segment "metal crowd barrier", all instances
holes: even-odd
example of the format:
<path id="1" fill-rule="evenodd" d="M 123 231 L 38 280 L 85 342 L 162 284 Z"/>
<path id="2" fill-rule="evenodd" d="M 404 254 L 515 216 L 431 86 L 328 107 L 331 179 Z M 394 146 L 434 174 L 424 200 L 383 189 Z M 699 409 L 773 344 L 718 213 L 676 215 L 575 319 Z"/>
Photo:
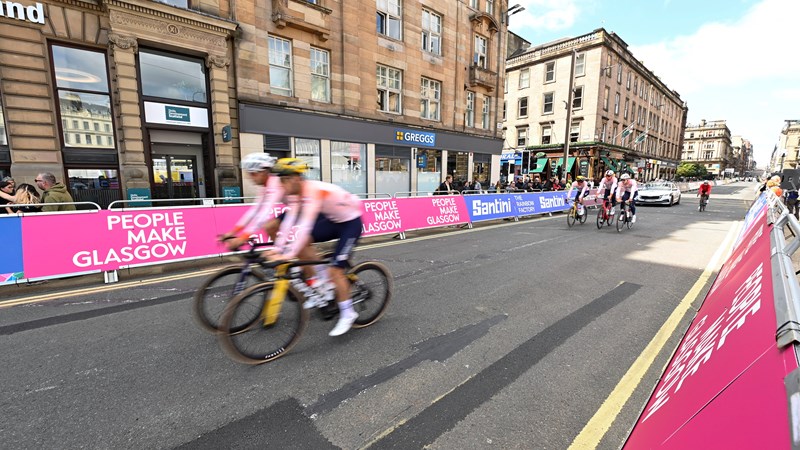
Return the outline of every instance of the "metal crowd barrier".
<path id="1" fill-rule="evenodd" d="M 368 199 L 373 198 L 393 198 L 394 196 L 390 194 L 386 193 L 361 193 L 359 194 L 355 194 L 360 198 Z"/>
<path id="2" fill-rule="evenodd" d="M 800 222 L 789 211 L 780 199 L 773 193 L 769 191 L 769 215 L 768 219 L 773 225 L 771 236 L 771 255 L 772 277 L 777 320 L 776 341 L 779 348 L 792 344 L 800 345 L 800 283 L 791 257 L 800 247 Z M 784 231 L 787 227 L 793 236 L 788 239 Z"/>
<path id="3" fill-rule="evenodd" d="M 215 206 L 219 200 L 224 205 L 225 203 L 236 204 L 244 204 L 242 203 L 231 203 L 230 200 L 254 200 L 258 197 L 212 197 L 208 198 L 174 199 L 147 199 L 125 200 L 118 200 L 111 202 L 106 209 L 110 210 L 117 205 L 124 205 L 118 208 L 124 210 L 128 204 L 159 203 L 172 203 L 170 204 L 164 206 L 175 206 L 173 203 L 191 203 L 202 202 L 199 204 L 189 204 L 185 207 L 202 206 Z M 154 205 L 138 206 L 129 206 L 128 209 L 152 208 Z"/>
<path id="4" fill-rule="evenodd" d="M 11 204 L 3 205 L 11 208 L 18 207 L 41 207 L 50 206 L 73 205 L 77 207 L 79 205 L 89 205 L 95 209 L 77 209 L 74 211 L 54 211 L 30 212 L 26 213 L 22 211 L 16 211 L 15 214 L 19 215 L 42 214 L 65 213 L 90 213 L 92 212 L 102 210 L 102 207 L 96 203 L 88 201 L 81 201 L 77 202 L 56 202 L 24 204 L 15 205 Z"/>

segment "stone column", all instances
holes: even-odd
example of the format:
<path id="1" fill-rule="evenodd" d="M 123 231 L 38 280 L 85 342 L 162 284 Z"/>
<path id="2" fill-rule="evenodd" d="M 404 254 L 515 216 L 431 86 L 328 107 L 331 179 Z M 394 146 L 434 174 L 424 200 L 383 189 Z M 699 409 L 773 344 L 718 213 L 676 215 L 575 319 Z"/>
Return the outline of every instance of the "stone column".
<path id="1" fill-rule="evenodd" d="M 238 127 L 233 126 L 231 118 L 231 105 L 232 100 L 229 91 L 229 78 L 228 69 L 232 60 L 224 55 L 209 55 L 206 61 L 211 89 L 210 96 L 213 137 L 213 146 L 215 166 L 215 173 L 217 193 L 207 193 L 208 197 L 217 196 L 225 196 L 226 191 L 232 197 L 238 188 L 238 196 L 241 196 L 240 182 L 238 177 L 237 158 L 234 154 L 233 148 L 234 136 L 238 142 Z M 231 137 L 228 142 L 223 142 L 223 130 L 227 126 Z"/>
<path id="2" fill-rule="evenodd" d="M 149 175 L 143 137 L 143 119 L 139 101 L 138 83 L 135 57 L 138 50 L 137 39 L 112 32 L 109 36 L 110 62 L 110 70 L 112 77 L 112 85 L 115 120 L 115 129 L 119 152 L 123 198 L 128 199 L 134 194 L 151 198 Z"/>

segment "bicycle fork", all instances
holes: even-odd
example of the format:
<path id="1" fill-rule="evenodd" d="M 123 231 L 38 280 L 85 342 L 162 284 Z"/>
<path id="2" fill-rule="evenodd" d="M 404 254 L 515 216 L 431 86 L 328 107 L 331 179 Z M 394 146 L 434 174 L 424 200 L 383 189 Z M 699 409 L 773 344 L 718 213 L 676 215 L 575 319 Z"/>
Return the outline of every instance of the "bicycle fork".
<path id="1" fill-rule="evenodd" d="M 289 280 L 286 278 L 287 274 L 288 268 L 282 265 L 277 267 L 275 275 L 279 279 L 275 283 L 270 297 L 265 303 L 262 310 L 262 315 L 264 326 L 268 326 L 273 325 L 277 321 L 281 305 L 288 291 L 289 285 Z"/>

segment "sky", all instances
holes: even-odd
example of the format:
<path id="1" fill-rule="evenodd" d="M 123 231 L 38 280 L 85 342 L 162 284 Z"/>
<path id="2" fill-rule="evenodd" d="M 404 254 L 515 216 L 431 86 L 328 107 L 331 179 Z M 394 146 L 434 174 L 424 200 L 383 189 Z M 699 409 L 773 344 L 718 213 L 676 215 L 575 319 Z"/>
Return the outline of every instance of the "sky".
<path id="1" fill-rule="evenodd" d="M 786 119 L 800 120 L 800 29 L 796 26 L 800 15 L 800 0 L 509 0 L 509 5 L 520 4 L 525 10 L 510 17 L 510 30 L 537 46 L 560 38 L 581 36 L 601 27 L 615 33 L 627 43 L 632 54 L 688 103 L 688 124 L 697 124 L 702 120 L 726 120 L 732 135 L 740 135 L 752 143 L 758 167 L 763 168 L 768 162 Z"/>

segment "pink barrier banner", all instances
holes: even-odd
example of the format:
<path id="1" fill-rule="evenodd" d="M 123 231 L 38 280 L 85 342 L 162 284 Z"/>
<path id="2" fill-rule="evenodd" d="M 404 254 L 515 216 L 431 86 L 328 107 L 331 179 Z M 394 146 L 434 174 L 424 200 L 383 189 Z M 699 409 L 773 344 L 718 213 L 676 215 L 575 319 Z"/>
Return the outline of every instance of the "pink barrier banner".
<path id="1" fill-rule="evenodd" d="M 368 199 L 362 201 L 362 236 L 373 236 L 391 233 L 400 233 L 406 230 L 403 221 L 400 216 L 399 204 L 403 199 L 390 198 L 392 199 Z"/>
<path id="2" fill-rule="evenodd" d="M 405 231 L 420 229 L 468 223 L 470 219 L 464 197 L 460 195 L 453 196 L 414 197 L 398 199 L 400 214 L 405 220 Z"/>
<path id="3" fill-rule="evenodd" d="M 745 234 L 716 279 L 627 441 L 625 447 L 630 449 L 651 448 L 790 448 L 791 442 L 786 393 L 783 384 L 784 377 L 798 366 L 792 348 L 778 349 L 775 340 L 776 323 L 770 259 L 770 229 L 765 220 L 759 220 Z"/>

